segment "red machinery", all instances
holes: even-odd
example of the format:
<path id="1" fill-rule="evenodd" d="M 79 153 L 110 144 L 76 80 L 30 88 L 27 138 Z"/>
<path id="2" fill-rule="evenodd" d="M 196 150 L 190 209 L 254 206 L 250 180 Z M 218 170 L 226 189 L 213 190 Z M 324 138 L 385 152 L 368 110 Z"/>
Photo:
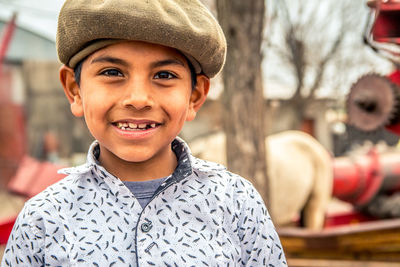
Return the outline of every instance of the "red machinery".
<path id="1" fill-rule="evenodd" d="M 394 72 L 385 77 L 380 75 L 370 74 L 360 78 L 353 86 L 350 91 L 347 104 L 349 123 L 361 130 L 368 131 L 373 131 L 380 127 L 384 127 L 400 136 L 400 72 L 399 68 L 400 64 L 400 0 L 369 0 L 368 5 L 371 9 L 371 16 L 365 32 L 364 38 L 366 42 L 373 50 L 391 60 L 397 68 Z"/>
<path id="2" fill-rule="evenodd" d="M 9 236 L 11 232 L 16 219 L 16 217 L 13 217 L 0 221 L 0 245 L 3 245 L 7 243 Z"/>
<path id="3" fill-rule="evenodd" d="M 0 113 L 0 122 L 2 126 L 0 132 L 0 138 L 2 145 L 0 151 L 0 178 L 2 179 L 0 182 L 0 187 L 4 187 L 8 180 L 15 172 L 17 168 L 19 159 L 21 158 L 24 152 L 21 151 L 22 147 L 22 136 L 24 132 L 22 123 L 22 109 L 11 102 L 11 90 L 9 74 L 2 66 L 5 57 L 15 29 L 16 14 L 14 14 L 4 29 L 0 41 L 0 102 L 1 106 Z M 8 236 L 14 224 L 15 217 L 5 218 L 0 218 L 0 245 L 7 243 Z"/>
<path id="4" fill-rule="evenodd" d="M 14 32 L 16 27 L 16 18 L 17 16 L 15 12 L 12 17 L 6 26 L 3 32 L 3 35 L 0 44 L 0 66 L 4 59 L 10 43 Z"/>
<path id="5" fill-rule="evenodd" d="M 362 206 L 367 204 L 378 194 L 389 194 L 400 191 L 400 153 L 396 151 L 389 151 L 381 153 L 377 153 L 375 149 L 371 149 L 367 153 L 348 157 L 339 157 L 334 159 L 333 164 L 334 176 L 333 195 L 340 199 L 358 206 Z"/>
<path id="6" fill-rule="evenodd" d="M 25 153 L 25 142 L 26 138 L 24 127 L 24 116 L 23 107 L 19 104 L 13 102 L 12 97 L 12 89 L 13 85 L 12 72 L 11 68 L 2 65 L 6 55 L 7 51 L 12 39 L 12 36 L 15 30 L 15 26 L 16 14 L 14 14 L 3 30 L 2 37 L 0 40 L 0 106 L 0 122 L 1 126 L 0 131 L 0 141 L 2 145 L 0 147 L 0 174 L 1 178 L 0 182 L 0 186 L 4 186 L 15 172 L 19 162 Z"/>
<path id="7" fill-rule="evenodd" d="M 391 60 L 398 69 L 387 76 L 375 74 L 369 74 L 362 77 L 352 86 L 347 101 L 348 123 L 359 129 L 367 132 L 374 131 L 383 127 L 400 136 L 400 6 L 400 0 L 371 0 L 367 2 L 371 10 L 371 17 L 366 29 L 364 38 L 366 42 L 373 50 Z M 334 162 L 334 187 L 333 194 L 340 199 L 347 201 L 357 206 L 369 205 L 371 201 L 379 194 L 389 195 L 400 190 L 400 156 L 399 152 L 378 153 L 372 150 L 368 153 L 350 158 L 337 158 Z"/>
<path id="8" fill-rule="evenodd" d="M 398 63 L 399 62 L 400 50 L 399 43 L 400 45 L 400 0 L 368 0 L 368 6 L 370 7 L 371 11 L 370 23 L 368 23 L 364 38 L 368 44 L 377 52 L 384 55 L 389 58 Z"/>

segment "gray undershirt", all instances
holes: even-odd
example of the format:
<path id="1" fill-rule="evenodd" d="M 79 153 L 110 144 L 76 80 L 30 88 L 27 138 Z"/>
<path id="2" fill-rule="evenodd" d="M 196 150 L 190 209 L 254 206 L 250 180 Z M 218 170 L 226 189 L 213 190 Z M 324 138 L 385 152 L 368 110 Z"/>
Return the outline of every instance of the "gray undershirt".
<path id="1" fill-rule="evenodd" d="M 162 183 L 168 177 L 164 177 L 158 179 L 146 181 L 125 181 L 123 182 L 127 188 L 131 191 L 138 201 L 142 207 L 143 208 L 149 203 L 155 192 Z"/>

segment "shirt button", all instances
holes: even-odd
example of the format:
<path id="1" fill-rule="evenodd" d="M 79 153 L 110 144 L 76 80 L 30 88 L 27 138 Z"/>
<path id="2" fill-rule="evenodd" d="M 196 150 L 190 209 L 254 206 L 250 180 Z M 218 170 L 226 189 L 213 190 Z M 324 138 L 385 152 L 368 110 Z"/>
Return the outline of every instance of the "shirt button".
<path id="1" fill-rule="evenodd" d="M 152 223 L 150 222 L 146 222 L 142 224 L 141 227 L 142 232 L 146 233 L 150 231 L 152 227 Z"/>

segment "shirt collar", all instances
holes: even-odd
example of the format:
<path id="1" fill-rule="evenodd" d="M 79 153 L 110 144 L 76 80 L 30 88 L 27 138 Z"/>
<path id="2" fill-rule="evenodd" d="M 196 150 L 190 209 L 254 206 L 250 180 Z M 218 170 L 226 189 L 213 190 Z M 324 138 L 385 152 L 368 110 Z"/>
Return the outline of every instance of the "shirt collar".
<path id="1" fill-rule="evenodd" d="M 175 170 L 170 179 L 167 180 L 170 182 L 177 182 L 189 176 L 192 172 L 192 159 L 190 150 L 186 143 L 180 138 L 176 137 L 171 145 L 172 149 L 176 155 L 178 164 Z M 69 168 L 65 168 L 58 171 L 59 173 L 68 175 L 73 174 L 83 174 L 94 170 L 102 169 L 97 159 L 100 153 L 98 141 L 94 141 L 91 145 L 88 152 L 87 159 L 86 163 L 82 165 L 75 167 Z"/>
<path id="2" fill-rule="evenodd" d="M 75 167 L 65 168 L 59 170 L 58 173 L 67 175 L 76 174 L 84 174 L 94 169 L 94 167 L 99 165 L 97 160 L 98 154 L 95 153 L 99 153 L 98 141 L 96 140 L 90 145 L 87 156 L 86 163 Z M 98 150 L 97 151 L 97 152 L 94 151 Z"/>

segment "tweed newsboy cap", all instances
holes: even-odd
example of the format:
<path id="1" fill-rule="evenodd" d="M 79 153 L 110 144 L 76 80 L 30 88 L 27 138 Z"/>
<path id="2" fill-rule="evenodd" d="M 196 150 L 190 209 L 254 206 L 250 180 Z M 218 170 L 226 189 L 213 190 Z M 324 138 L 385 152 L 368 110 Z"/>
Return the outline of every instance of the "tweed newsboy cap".
<path id="1" fill-rule="evenodd" d="M 142 41 L 171 47 L 180 51 L 191 61 L 197 73 L 201 72 L 212 79 L 223 67 L 226 55 L 226 40 L 221 28 L 216 20 L 205 6 L 198 0 L 66 0 L 59 14 L 56 44 L 59 60 L 64 64 L 72 68 L 81 60 L 97 50 L 121 40 L 127 40 Z"/>

